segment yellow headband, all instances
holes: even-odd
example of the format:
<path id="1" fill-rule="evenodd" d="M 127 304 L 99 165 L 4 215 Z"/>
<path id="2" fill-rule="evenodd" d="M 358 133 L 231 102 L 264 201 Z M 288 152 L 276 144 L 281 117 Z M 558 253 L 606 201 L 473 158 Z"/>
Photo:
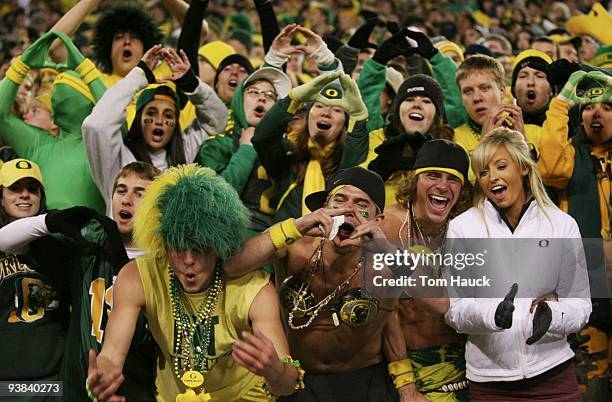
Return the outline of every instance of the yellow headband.
<path id="1" fill-rule="evenodd" d="M 450 168 L 438 167 L 422 167 L 424 168 L 419 168 L 414 170 L 414 172 L 415 176 L 421 173 L 429 171 L 438 171 L 447 173 L 452 175 L 456 177 L 460 180 L 462 185 L 464 184 L 464 178 L 463 176 L 458 170 Z"/>
<path id="2" fill-rule="evenodd" d="M 347 186 L 345 185 L 338 185 L 330 191 L 327 197 L 328 201 L 329 199 L 329 198 L 336 194 L 338 191 Z"/>
<path id="3" fill-rule="evenodd" d="M 157 100 L 166 101 L 170 103 L 174 106 L 176 107 L 176 104 L 175 99 L 167 95 L 160 94 L 156 94 L 153 100 Z"/>

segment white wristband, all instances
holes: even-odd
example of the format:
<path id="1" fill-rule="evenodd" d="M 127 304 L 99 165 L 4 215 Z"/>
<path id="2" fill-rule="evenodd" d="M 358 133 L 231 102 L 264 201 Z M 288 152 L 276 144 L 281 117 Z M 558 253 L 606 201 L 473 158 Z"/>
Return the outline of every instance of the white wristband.
<path id="1" fill-rule="evenodd" d="M 310 55 L 316 62 L 318 66 L 327 66 L 331 64 L 335 61 L 335 55 L 330 51 L 325 42 L 322 42 L 320 46 Z"/>
<path id="2" fill-rule="evenodd" d="M 274 67 L 281 68 L 283 64 L 287 63 L 289 56 L 272 48 L 270 48 L 266 54 L 264 58 L 265 63 Z"/>

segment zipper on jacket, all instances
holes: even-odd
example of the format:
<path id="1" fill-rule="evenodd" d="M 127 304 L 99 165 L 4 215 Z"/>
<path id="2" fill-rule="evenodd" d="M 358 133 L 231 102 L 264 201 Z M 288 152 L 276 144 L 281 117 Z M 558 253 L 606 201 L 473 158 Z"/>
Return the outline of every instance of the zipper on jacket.
<path id="1" fill-rule="evenodd" d="M 519 364 L 521 372 L 523 379 L 527 378 L 526 376 L 524 359 L 526 355 L 526 345 L 525 340 L 523 334 L 523 320 L 518 320 L 518 324 L 519 326 L 517 334 L 519 345 Z M 518 308 L 517 310 L 516 308 L 515 313 L 517 312 Z"/>

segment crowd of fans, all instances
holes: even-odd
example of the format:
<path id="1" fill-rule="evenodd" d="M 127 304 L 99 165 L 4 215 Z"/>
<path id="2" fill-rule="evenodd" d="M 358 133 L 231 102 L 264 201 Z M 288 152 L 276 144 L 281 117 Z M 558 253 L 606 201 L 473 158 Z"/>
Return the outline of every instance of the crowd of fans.
<path id="1" fill-rule="evenodd" d="M 35 369 L 0 364 L 0 380 L 65 380 L 64 400 L 121 400 L 114 391 L 130 400 L 147 400 L 156 392 L 169 401 L 184 390 L 179 374 L 214 365 L 223 358 L 234 360 L 212 378 L 213 400 L 262 400 L 298 390 L 292 401 L 348 400 L 334 393 L 306 396 L 303 387 L 324 390 L 328 380 L 348 388 L 371 375 L 341 376 L 389 360 L 389 378 L 372 368 L 372 384 L 362 397 L 374 401 L 469 400 L 501 399 L 513 387 L 524 391 L 507 400 L 578 400 L 566 379 L 576 377 L 581 401 L 606 401 L 612 393 L 612 312 L 607 294 L 612 256 L 612 4 L 589 0 L 443 1 L 153 0 L 4 0 L 0 5 L 0 229 L 0 257 L 7 268 L 2 277 L 0 338 L 25 345 L 42 336 L 31 331 L 35 321 L 52 335 L 38 349 L 45 351 Z M 565 297 L 550 291 L 521 312 L 539 318 L 549 313 L 563 341 L 525 353 L 550 358 L 526 364 L 521 378 L 503 358 L 505 338 L 489 338 L 474 329 L 463 304 L 420 304 L 412 299 L 386 305 L 376 300 L 376 314 L 354 325 L 332 312 L 327 319 L 330 328 L 349 328 L 315 352 L 310 347 L 326 340 L 308 326 L 333 298 L 349 303 L 340 293 L 364 264 L 356 258 L 354 273 L 314 292 L 324 247 L 293 241 L 318 229 L 327 234 L 328 217 L 318 208 L 350 204 L 362 210 L 338 229 L 342 241 L 379 232 L 358 228 L 386 212 L 381 231 L 400 242 L 407 223 L 409 245 L 440 246 L 448 234 L 457 237 L 496 237 L 464 229 L 481 217 L 462 213 L 472 204 L 499 216 L 512 237 L 532 203 L 542 210 L 537 219 L 553 216 L 568 236 L 598 241 L 585 248 L 590 287 L 568 307 L 573 317 L 558 325 L 553 304 Z M 226 292 L 227 322 L 217 335 L 257 327 L 233 347 L 205 343 L 201 357 L 178 364 L 181 344 L 160 344 L 168 312 L 175 307 L 178 288 L 188 294 L 190 280 L 171 275 L 167 298 L 168 310 L 153 318 L 149 299 L 156 285 L 154 276 L 131 282 L 142 267 L 167 269 L 143 257 L 162 235 L 168 250 L 156 256 L 178 264 L 191 258 L 191 237 L 206 236 L 196 221 L 214 207 L 230 216 L 237 207 L 235 220 L 218 220 L 219 233 L 243 225 L 247 240 L 240 256 L 227 257 L 241 245 L 213 234 L 203 243 L 225 262 L 226 284 L 219 273 L 201 306 L 213 306 L 206 314 L 194 308 L 194 321 L 208 338 L 217 296 Z M 117 323 L 110 342 L 103 336 L 113 303 L 113 285 L 118 275 L 142 288 L 142 300 L 134 303 L 150 316 L 134 315 L 135 339 L 119 347 Z M 192 211 L 177 203 L 173 214 L 191 217 L 195 230 L 181 233 L 186 217 L 167 230 L 181 232 L 171 242 L 165 229 L 174 215 L 145 197 L 167 197 L 160 185 L 177 186 L 183 176 L 193 181 L 190 194 L 171 193 Z M 286 317 L 282 324 L 273 313 L 250 315 L 270 299 L 263 293 L 272 273 Z M 507 179 L 492 159 L 514 160 L 520 191 L 508 181 L 487 190 L 493 170 Z M 501 315 L 517 294 L 515 288 L 495 310 L 494 331 L 512 327 Z M 274 354 L 299 356 L 307 376 L 290 356 L 282 361 L 283 372 L 268 360 Z M 269 233 L 277 253 L 266 259 L 262 244 L 253 242 Z M 531 223 L 530 236 L 564 237 L 559 233 L 535 230 L 544 226 Z M 210 183 L 198 181 L 210 171 L 181 165 L 194 163 L 217 172 Z M 261 367 L 251 364 L 255 348 L 268 352 Z M 354 185 L 371 198 L 363 206 L 349 188 Z M 216 187 L 239 196 L 241 203 L 229 196 L 216 203 Z M 107 373 L 125 362 L 126 380 Z M 183 311 L 185 337 L 201 338 L 187 329 L 193 322 Z M 27 260 L 16 257 L 27 243 L 32 243 Z M 399 391 L 389 397 L 375 392 L 388 386 Z M 142 202 L 148 209 L 147 219 L 136 216 Z M 283 271 L 275 259 L 286 246 Z M 382 178 L 384 195 L 371 190 Z M 433 187 L 448 186 L 448 194 L 428 189 Z M 114 240 L 122 245 L 119 255 L 111 249 Z M 241 297 L 230 284 L 247 289 Z M 576 356 L 567 361 L 568 343 Z M 67 266 L 84 267 L 79 275 Z M 485 350 L 474 363 L 475 349 Z M 307 322 L 295 326 L 294 315 Z M 528 338 L 528 347 L 540 340 Z"/>

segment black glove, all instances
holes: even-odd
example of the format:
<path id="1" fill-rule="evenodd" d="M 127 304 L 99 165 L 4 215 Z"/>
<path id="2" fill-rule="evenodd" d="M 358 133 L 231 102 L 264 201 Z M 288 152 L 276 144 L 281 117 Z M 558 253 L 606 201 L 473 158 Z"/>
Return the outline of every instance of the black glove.
<path id="1" fill-rule="evenodd" d="M 106 259 L 110 262 L 115 269 L 117 271 L 130 261 L 129 260 L 120 234 L 115 221 L 105 216 L 97 215 L 96 219 L 100 222 L 106 234 L 106 239 L 102 249 L 102 253 Z"/>
<path id="2" fill-rule="evenodd" d="M 531 345 L 541 339 L 546 333 L 550 327 L 552 320 L 552 311 L 549 305 L 545 300 L 541 300 L 538 304 L 533 318 L 533 332 L 531 337 L 526 340 L 526 345 Z"/>
<path id="3" fill-rule="evenodd" d="M 427 35 L 421 32 L 409 30 L 407 30 L 406 36 L 407 36 L 417 42 L 417 47 L 413 50 L 418 54 L 429 61 L 438 51 L 434 46 L 432 42 Z"/>
<path id="4" fill-rule="evenodd" d="M 419 132 L 410 133 L 404 134 L 406 137 L 406 143 L 410 146 L 414 153 L 415 156 L 419 151 L 424 143 L 428 141 L 433 139 L 433 135 L 429 134 L 424 135 Z"/>
<path id="5" fill-rule="evenodd" d="M 558 59 L 548 66 L 547 79 L 553 90 L 563 87 L 573 73 L 580 70 L 580 65 L 577 63 L 571 62 L 565 59 Z"/>
<path id="6" fill-rule="evenodd" d="M 81 206 L 76 206 L 62 210 L 53 210 L 48 212 L 45 218 L 45 222 L 48 230 L 52 233 L 58 233 L 66 236 L 74 240 L 79 245 L 87 249 L 97 248 L 97 246 L 89 242 L 82 237 L 81 231 L 82 227 L 99 214 L 93 209 Z"/>
<path id="7" fill-rule="evenodd" d="M 377 62 L 384 65 L 389 61 L 396 57 L 403 55 L 404 56 L 408 56 L 415 53 L 415 48 L 410 47 L 406 39 L 407 31 L 408 31 L 406 27 L 395 34 L 390 38 L 384 41 L 375 53 L 372 58 Z"/>
<path id="8" fill-rule="evenodd" d="M 357 49 L 361 49 L 370 48 L 377 49 L 377 45 L 369 42 L 369 38 L 372 32 L 380 20 L 376 18 L 372 18 L 367 20 L 365 24 L 358 28 L 348 41 L 347 45 Z"/>
<path id="9" fill-rule="evenodd" d="M 518 284 L 514 283 L 502 302 L 498 306 L 495 312 L 495 324 L 500 328 L 507 329 L 511 328 L 512 324 L 512 318 L 513 312 L 515 308 L 513 302 L 518 290 Z"/>
<path id="10" fill-rule="evenodd" d="M 399 24 L 397 22 L 393 21 L 387 21 L 386 26 L 387 30 L 393 35 L 394 35 L 399 32 L 401 28 Z"/>
<path id="11" fill-rule="evenodd" d="M 395 171 L 410 170 L 414 167 L 416 151 L 412 157 L 405 157 L 402 155 L 404 150 L 405 144 L 410 144 L 409 136 L 415 137 L 410 140 L 417 143 L 421 140 L 413 134 L 408 134 L 405 133 L 395 136 L 387 140 L 375 149 L 378 156 L 371 162 L 368 168 L 373 171 L 379 174 L 383 180 L 387 180 Z M 427 138 L 421 134 L 417 133 L 421 138 Z M 427 141 L 424 139 L 421 144 Z"/>

